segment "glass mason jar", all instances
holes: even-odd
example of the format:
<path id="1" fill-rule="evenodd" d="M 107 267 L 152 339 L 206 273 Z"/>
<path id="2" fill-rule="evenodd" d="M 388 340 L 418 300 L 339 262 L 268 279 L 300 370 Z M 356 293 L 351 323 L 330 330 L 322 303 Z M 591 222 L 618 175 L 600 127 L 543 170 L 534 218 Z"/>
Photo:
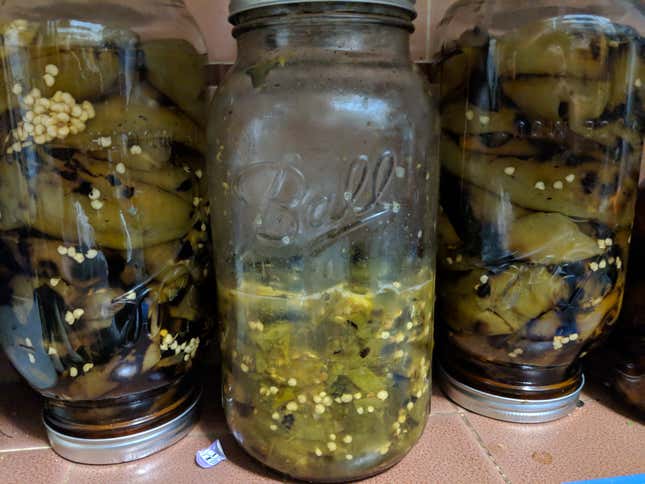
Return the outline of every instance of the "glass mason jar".
<path id="1" fill-rule="evenodd" d="M 422 434 L 429 407 L 432 337 L 436 208 L 438 203 L 438 164 L 431 150 L 438 145 L 438 122 L 427 82 L 410 61 L 409 40 L 414 15 L 413 2 L 406 0 L 300 2 L 279 1 L 232 1 L 231 10 L 239 58 L 214 97 L 209 130 L 209 170 L 211 203 L 218 208 L 221 224 L 213 235 L 222 329 L 223 397 L 228 423 L 242 447 L 265 464 L 292 477 L 315 481 L 346 481 L 381 472 L 401 459 Z"/>
<path id="2" fill-rule="evenodd" d="M 442 44 L 435 68 L 441 82 L 442 166 L 439 305 L 441 356 L 449 394 L 464 406 L 496 418 L 515 421 L 544 421 L 560 417 L 574 408 L 583 381 L 579 359 L 611 327 L 619 314 L 625 283 L 625 272 L 645 126 L 645 39 L 640 35 L 644 17 L 633 2 L 618 0 L 569 1 L 543 0 L 462 0 L 449 9 L 438 30 Z"/>
<path id="3" fill-rule="evenodd" d="M 44 418 L 54 449 L 72 460 L 93 463 L 119 462 L 141 457 L 172 443 L 186 432 L 194 418 L 199 391 L 190 374 L 208 323 L 200 302 L 210 257 L 205 167 L 205 47 L 198 29 L 181 1 L 123 0 L 98 1 L 6 0 L 0 10 L 0 316 L 0 338 L 7 355 L 26 380 L 46 398 Z"/>
<path id="4" fill-rule="evenodd" d="M 645 299 L 639 299 L 645 295 L 645 279 L 641 270 L 645 265 L 645 255 L 641 250 L 645 243 L 645 172 L 642 164 L 640 186 L 636 210 L 636 215 L 632 237 L 627 280 L 624 302 L 619 321 L 608 342 L 586 358 L 585 371 L 611 388 L 618 398 L 645 417 Z"/>

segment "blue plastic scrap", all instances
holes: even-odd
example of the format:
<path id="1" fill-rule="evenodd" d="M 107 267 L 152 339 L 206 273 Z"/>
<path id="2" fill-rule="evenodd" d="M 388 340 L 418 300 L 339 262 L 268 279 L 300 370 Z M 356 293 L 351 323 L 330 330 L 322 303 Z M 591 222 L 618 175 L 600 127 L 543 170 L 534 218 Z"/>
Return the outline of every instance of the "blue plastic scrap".
<path id="1" fill-rule="evenodd" d="M 563 483 L 564 484 L 645 484 L 645 474 L 637 474 L 639 475 L 621 476 L 599 479 L 579 481 L 574 481 Z"/>
<path id="2" fill-rule="evenodd" d="M 196 463 L 201 467 L 206 469 L 211 468 L 217 465 L 227 459 L 222 448 L 220 441 L 216 440 L 207 448 L 202 449 L 196 452 Z"/>

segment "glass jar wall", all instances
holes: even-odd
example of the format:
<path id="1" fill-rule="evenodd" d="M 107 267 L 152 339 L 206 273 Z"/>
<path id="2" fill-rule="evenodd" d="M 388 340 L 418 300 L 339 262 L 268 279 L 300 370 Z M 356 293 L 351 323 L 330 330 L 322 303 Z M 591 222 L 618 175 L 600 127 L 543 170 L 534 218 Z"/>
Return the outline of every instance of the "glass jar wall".
<path id="1" fill-rule="evenodd" d="M 645 172 L 641 165 L 641 179 L 636 211 L 636 215 L 632 237 L 628 272 L 624 303 L 617 326 L 606 345 L 600 347 L 585 359 L 585 369 L 590 375 L 613 389 L 616 396 L 639 414 L 641 418 L 645 418 L 645 299 L 640 299 L 645 293 L 645 282 L 642 271 L 645 266 L 645 255 L 642 251 L 645 240 Z"/>
<path id="2" fill-rule="evenodd" d="M 443 45 L 435 68 L 441 81 L 442 153 L 440 280 L 439 301 L 442 359 L 454 397 L 471 407 L 476 392 L 517 399 L 552 400 L 553 407 L 526 406 L 520 412 L 495 410 L 492 405 L 476 403 L 477 411 L 508 420 L 538 421 L 559 417 L 575 406 L 575 393 L 582 381 L 578 357 L 607 332 L 619 314 L 624 289 L 626 264 L 645 126 L 645 41 L 641 35 L 643 16 L 630 1 L 569 1 L 463 0 L 449 9 L 438 30 Z M 568 403 L 560 398 L 573 394 Z"/>
<path id="3" fill-rule="evenodd" d="M 422 434 L 429 406 L 435 245 L 434 220 L 437 203 L 438 166 L 430 151 L 438 142 L 429 127 L 439 129 L 428 86 L 410 61 L 411 1 L 302 3 L 274 2 L 275 6 L 236 13 L 233 17 L 239 59 L 215 96 L 209 133 L 211 198 L 223 221 L 214 237 L 222 335 L 224 405 L 230 429 L 245 449 L 268 466 L 297 478 L 318 481 L 347 481 L 382 471 L 401 459 Z M 242 3 L 232 2 L 233 12 Z"/>
<path id="4" fill-rule="evenodd" d="M 45 420 L 55 449 L 68 458 L 85 462 L 116 462 L 140 457 L 169 444 L 183 433 L 192 419 L 198 392 L 189 374 L 209 324 L 200 302 L 209 264 L 208 207 L 204 177 L 205 125 L 205 48 L 198 29 L 181 2 L 127 1 L 7 1 L 0 8 L 0 285 L 0 335 L 3 347 L 16 368 L 45 398 Z M 135 434 L 138 448 L 105 446 L 79 450 L 68 440 L 122 437 Z M 140 433 L 172 421 L 172 431 L 142 438 Z"/>

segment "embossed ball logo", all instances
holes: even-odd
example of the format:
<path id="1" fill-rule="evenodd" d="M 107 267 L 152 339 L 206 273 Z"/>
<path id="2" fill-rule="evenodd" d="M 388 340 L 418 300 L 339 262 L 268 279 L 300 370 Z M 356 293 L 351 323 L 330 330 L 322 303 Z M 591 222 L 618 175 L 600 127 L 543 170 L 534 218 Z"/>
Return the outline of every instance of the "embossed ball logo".
<path id="1" fill-rule="evenodd" d="M 286 246 L 305 241 L 316 250 L 347 234 L 392 212 L 393 203 L 385 201 L 395 173 L 396 160 L 393 154 L 388 150 L 375 160 L 363 155 L 348 163 L 345 171 L 324 174 L 334 178 L 331 182 L 305 177 L 305 161 L 299 156 L 291 156 L 282 162 L 260 162 L 249 165 L 241 169 L 235 178 L 234 190 L 246 207 L 243 224 L 252 224 L 256 237 L 270 245 Z"/>

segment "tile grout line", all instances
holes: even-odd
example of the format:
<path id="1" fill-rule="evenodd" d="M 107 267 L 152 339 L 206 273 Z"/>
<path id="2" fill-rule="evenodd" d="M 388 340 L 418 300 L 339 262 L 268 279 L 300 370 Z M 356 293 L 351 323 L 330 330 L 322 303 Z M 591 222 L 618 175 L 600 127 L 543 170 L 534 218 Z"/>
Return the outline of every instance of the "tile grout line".
<path id="1" fill-rule="evenodd" d="M 0 450 L 0 454 L 16 453 L 20 452 L 33 451 L 44 450 L 51 449 L 51 447 L 49 446 L 38 446 L 36 447 L 31 447 L 15 449 L 4 449 Z"/>
<path id="2" fill-rule="evenodd" d="M 71 475 L 72 467 L 73 464 L 71 462 L 67 464 L 67 467 L 64 475 L 61 480 L 60 484 L 69 484 Z"/>
<path id="3" fill-rule="evenodd" d="M 462 411 L 457 411 L 464 423 L 469 429 L 473 434 L 476 440 L 480 446 L 484 451 L 497 470 L 500 476 L 506 484 L 512 484 L 512 482 L 505 473 L 501 466 L 497 462 L 492 454 L 485 444 L 483 440 L 477 431 L 468 419 L 466 414 Z"/>
<path id="4" fill-rule="evenodd" d="M 456 412 L 452 413 L 446 412 L 438 412 L 440 413 L 435 412 L 431 412 L 430 414 L 429 412 L 428 419 L 429 419 L 433 417 L 444 417 L 455 416 L 459 414 Z"/>
<path id="5" fill-rule="evenodd" d="M 48 450 L 53 452 L 51 446 L 41 446 L 39 447 L 34 447 L 18 449 L 4 450 L 0 450 L 0 456 L 7 454 L 24 452 L 33 451 L 43 451 Z M 70 484 L 70 478 L 72 463 L 64 459 L 62 464 L 66 466 L 65 472 L 58 484 Z"/>

